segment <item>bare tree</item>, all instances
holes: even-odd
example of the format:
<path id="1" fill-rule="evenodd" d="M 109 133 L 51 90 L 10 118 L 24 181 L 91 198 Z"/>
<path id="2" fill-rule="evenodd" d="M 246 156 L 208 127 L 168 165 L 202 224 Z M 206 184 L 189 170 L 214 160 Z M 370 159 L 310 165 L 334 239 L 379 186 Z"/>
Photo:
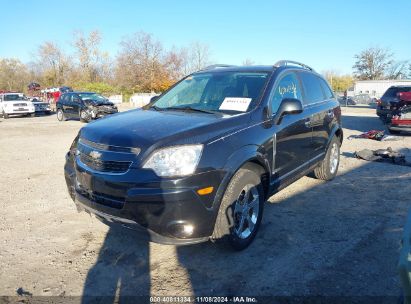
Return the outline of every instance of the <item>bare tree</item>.
<path id="1" fill-rule="evenodd" d="M 23 91 L 28 83 L 29 75 L 26 66 L 22 62 L 17 59 L 12 58 L 8 59 L 6 58 L 4 59 L 0 59 L 0 89 L 4 89 L 12 91 Z"/>
<path id="2" fill-rule="evenodd" d="M 407 61 L 394 61 L 387 67 L 386 74 L 386 78 L 389 79 L 402 79 L 407 77 L 407 70 L 409 66 L 409 62 Z"/>
<path id="3" fill-rule="evenodd" d="M 73 43 L 76 53 L 76 57 L 78 64 L 77 78 L 79 81 L 94 82 L 103 80 L 109 69 L 111 64 L 108 53 L 100 52 L 101 35 L 98 30 L 93 30 L 87 37 L 82 31 L 76 31 L 74 34 L 74 39 Z"/>
<path id="4" fill-rule="evenodd" d="M 120 85 L 132 88 L 137 91 L 154 91 L 163 90 L 172 84 L 164 64 L 165 58 L 163 48 L 160 42 L 154 39 L 152 35 L 144 32 L 138 32 L 132 36 L 124 39 L 121 43 L 121 50 L 117 58 L 117 63 L 116 75 L 118 78 Z"/>
<path id="5" fill-rule="evenodd" d="M 206 44 L 201 43 L 197 41 L 198 42 L 195 42 L 191 43 L 189 50 L 190 50 L 190 68 L 192 72 L 200 70 L 207 66 L 211 64 L 210 57 L 210 53 L 209 46 Z"/>
<path id="6" fill-rule="evenodd" d="M 69 60 L 58 45 L 52 42 L 45 42 L 39 46 L 37 52 L 37 65 L 42 71 L 43 77 L 43 81 L 48 85 L 52 85 L 52 86 L 65 84 L 64 83 L 66 79 L 69 67 Z"/>
<path id="7" fill-rule="evenodd" d="M 389 66 L 393 63 L 392 59 L 393 55 L 389 50 L 376 47 L 372 47 L 363 51 L 359 54 L 355 55 L 356 62 L 353 67 L 354 71 L 354 75 L 361 80 L 372 80 L 383 79 L 386 71 Z"/>

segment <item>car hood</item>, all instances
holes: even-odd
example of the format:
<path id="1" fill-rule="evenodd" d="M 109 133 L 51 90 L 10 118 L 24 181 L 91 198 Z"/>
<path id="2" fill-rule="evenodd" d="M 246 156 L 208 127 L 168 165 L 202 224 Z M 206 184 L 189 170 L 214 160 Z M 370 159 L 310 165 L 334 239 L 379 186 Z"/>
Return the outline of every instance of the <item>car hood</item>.
<path id="1" fill-rule="evenodd" d="M 173 111 L 166 111 L 144 110 L 139 109 L 112 115 L 106 118 L 95 121 L 82 128 L 79 136 L 93 142 L 109 145 L 125 147 L 136 147 L 144 150 L 150 147 L 155 148 L 161 146 L 184 144 L 206 143 L 211 140 L 217 139 L 238 129 L 248 123 L 247 118 L 243 117 L 248 113 L 232 116 L 228 116 L 200 113 Z"/>
<path id="2" fill-rule="evenodd" d="M 93 105 L 96 106 L 101 106 L 103 105 L 112 106 L 115 105 L 111 102 L 107 100 L 106 101 L 98 100 L 99 101 L 95 100 L 86 99 L 83 101 L 87 104 Z"/>

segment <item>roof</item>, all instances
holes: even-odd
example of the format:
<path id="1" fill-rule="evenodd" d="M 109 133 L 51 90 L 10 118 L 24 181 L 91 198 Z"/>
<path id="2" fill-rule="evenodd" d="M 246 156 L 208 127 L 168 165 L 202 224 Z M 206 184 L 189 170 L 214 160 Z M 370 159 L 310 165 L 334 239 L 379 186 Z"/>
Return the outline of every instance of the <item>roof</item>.
<path id="1" fill-rule="evenodd" d="M 222 67 L 217 66 L 200 70 L 194 73 L 219 72 L 271 72 L 273 71 L 277 68 L 273 66 L 268 66 L 260 65 L 258 66 L 220 66 Z"/>

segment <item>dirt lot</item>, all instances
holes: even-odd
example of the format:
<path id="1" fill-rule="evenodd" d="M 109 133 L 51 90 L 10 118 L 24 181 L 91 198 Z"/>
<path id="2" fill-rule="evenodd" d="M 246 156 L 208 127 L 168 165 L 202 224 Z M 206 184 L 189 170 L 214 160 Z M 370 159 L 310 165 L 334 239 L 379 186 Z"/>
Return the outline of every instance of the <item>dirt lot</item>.
<path id="1" fill-rule="evenodd" d="M 392 296 L 393 304 L 400 291 L 396 267 L 402 230 L 410 204 L 411 190 L 411 167 L 365 162 L 351 157 L 354 151 L 367 147 L 373 149 L 391 147 L 407 154 L 411 162 L 411 136 L 395 142 L 379 142 L 363 139 L 346 140 L 347 136 L 371 129 L 385 128 L 371 109 L 360 108 L 343 109 L 344 135 L 340 172 L 334 181 L 327 183 L 305 177 L 271 198 L 267 204 L 261 229 L 255 242 L 244 252 L 230 252 L 210 243 L 181 247 L 169 246 L 143 242 L 131 231 L 118 227 L 110 228 L 84 213 L 78 213 L 67 193 L 63 174 L 64 156 L 76 134 L 83 124 L 77 121 L 59 123 L 54 115 L 48 117 L 0 119 L 0 209 L 0 295 L 14 295 L 24 293 L 36 295 L 172 295 L 267 295 Z"/>

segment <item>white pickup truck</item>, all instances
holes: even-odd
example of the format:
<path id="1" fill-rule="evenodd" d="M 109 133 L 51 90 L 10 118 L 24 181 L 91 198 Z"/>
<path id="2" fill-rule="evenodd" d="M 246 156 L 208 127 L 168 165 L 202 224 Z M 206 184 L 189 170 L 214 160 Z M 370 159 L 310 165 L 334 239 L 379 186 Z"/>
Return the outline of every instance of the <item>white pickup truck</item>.
<path id="1" fill-rule="evenodd" d="M 0 95 L 0 115 L 7 119 L 11 115 L 18 115 L 35 116 L 35 108 L 32 102 L 25 99 L 23 93 L 4 93 Z"/>

